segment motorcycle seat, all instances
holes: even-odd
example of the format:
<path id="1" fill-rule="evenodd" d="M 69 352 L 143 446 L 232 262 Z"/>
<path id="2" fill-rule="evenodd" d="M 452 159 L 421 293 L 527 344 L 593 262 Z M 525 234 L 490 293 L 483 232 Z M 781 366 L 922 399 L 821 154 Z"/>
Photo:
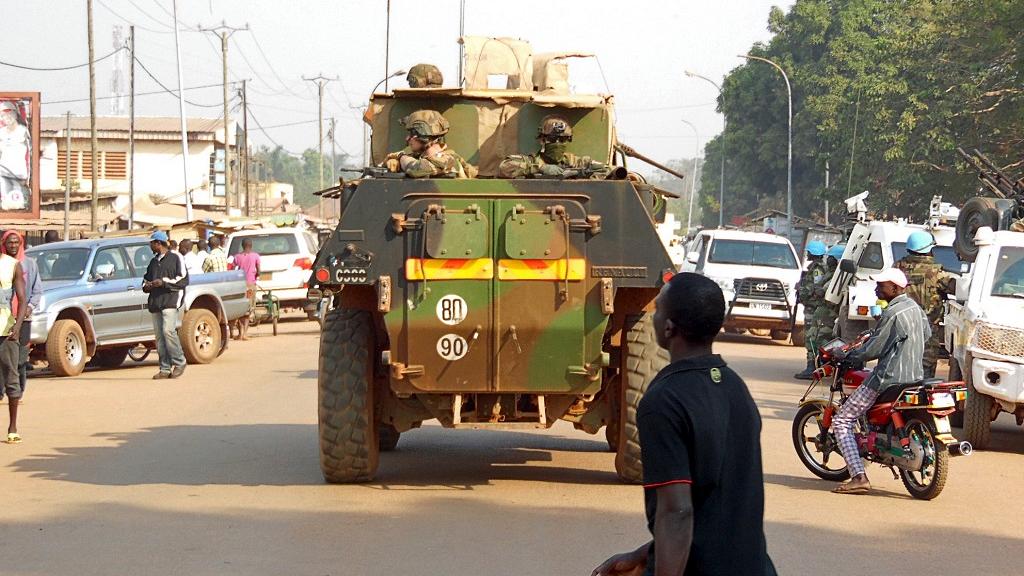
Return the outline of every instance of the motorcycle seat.
<path id="1" fill-rule="evenodd" d="M 924 386 L 933 386 L 944 383 L 946 381 L 941 378 L 926 378 L 922 380 L 917 384 Z"/>
<path id="2" fill-rule="evenodd" d="M 875 400 L 875 405 L 894 402 L 904 390 L 915 387 L 921 386 L 923 382 L 915 382 L 906 384 L 894 385 L 883 391 Z"/>

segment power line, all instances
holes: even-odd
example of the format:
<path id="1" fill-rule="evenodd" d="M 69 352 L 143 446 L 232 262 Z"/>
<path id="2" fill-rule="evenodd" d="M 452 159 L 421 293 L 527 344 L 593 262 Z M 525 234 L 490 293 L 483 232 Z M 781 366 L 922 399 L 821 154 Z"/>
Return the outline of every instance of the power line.
<path id="1" fill-rule="evenodd" d="M 85 67 L 89 66 L 89 62 L 77 65 L 61 67 L 43 68 L 45 67 L 32 67 L 6 62 L 0 61 L 0 65 L 3 65 L 15 68 L 32 71 L 66 71 Z M 104 60 L 125 49 L 123 46 L 93 61 L 97 63 Z"/>
<path id="2" fill-rule="evenodd" d="M 173 27 L 158 19 L 153 16 L 146 11 L 141 8 L 134 0 L 128 0 L 129 3 L 140 13 L 146 17 L 150 20 L 163 27 L 169 30 L 169 33 L 173 34 Z"/>
<path id="3" fill-rule="evenodd" d="M 104 3 L 103 0 L 97 0 L 98 3 L 110 13 L 119 19 L 141 30 L 157 34 L 173 34 L 173 31 L 163 30 L 158 30 L 140 25 L 126 18 Z"/>
<path id="4" fill-rule="evenodd" d="M 171 18 L 173 23 L 176 19 L 173 13 L 162 5 L 158 0 L 153 0 L 153 3 L 157 5 L 157 7 Z M 201 32 L 197 27 L 191 27 L 185 24 L 178 20 L 177 24 L 183 28 L 189 31 L 196 32 Z M 134 2 L 131 3 L 134 5 Z M 129 0 L 130 2 L 133 0 Z"/>
<path id="5" fill-rule="evenodd" d="M 253 113 L 250 106 L 248 113 L 260 131 L 262 131 L 264 135 L 275 147 L 279 148 L 291 156 L 300 157 L 303 155 L 288 150 L 272 138 Z"/>
<path id="6" fill-rule="evenodd" d="M 138 58 L 134 58 L 146 74 L 166 92 L 176 97 L 179 96 L 177 92 L 170 89 L 159 80 Z M 202 104 L 190 101 L 186 99 L 184 101 L 193 106 L 210 108 L 219 107 L 223 105 L 222 103 L 212 104 Z"/>
<path id="7" fill-rule="evenodd" d="M 256 46 L 259 53 L 268 66 L 274 76 L 287 92 L 296 97 L 303 98 L 303 97 L 291 89 L 289 85 L 282 80 L 281 77 L 271 63 L 258 40 L 254 32 L 251 32 L 250 36 Z"/>
<path id="8" fill-rule="evenodd" d="M 72 103 L 85 102 L 89 101 L 89 98 L 82 98 L 78 99 L 73 99 L 50 101 L 42 101 L 41 104 L 53 104 Z M 185 91 L 208 88 L 215 87 L 221 87 L 222 83 L 218 83 L 212 84 L 184 88 Z M 164 89 L 158 91 L 144 92 L 135 94 L 136 97 L 167 93 Z M 113 95 L 111 96 L 102 96 L 95 98 L 98 100 L 104 100 L 118 98 L 121 96 Z"/>
<path id="9" fill-rule="evenodd" d="M 273 129 L 278 128 L 294 126 L 310 124 L 318 122 L 317 118 L 311 120 L 299 121 L 287 123 L 272 125 L 260 128 L 261 131 Z"/>

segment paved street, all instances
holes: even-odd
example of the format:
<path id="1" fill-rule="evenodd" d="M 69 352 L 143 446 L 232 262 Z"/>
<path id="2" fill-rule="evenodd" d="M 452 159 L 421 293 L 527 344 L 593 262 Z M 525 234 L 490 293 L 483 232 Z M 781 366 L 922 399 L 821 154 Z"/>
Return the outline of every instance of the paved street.
<path id="1" fill-rule="evenodd" d="M 603 436 L 589 436 L 561 424 L 546 432 L 449 431 L 430 424 L 403 436 L 397 452 L 383 455 L 378 482 L 360 486 L 328 486 L 321 481 L 316 456 L 316 326 L 298 320 L 286 322 L 277 338 L 260 326 L 253 342 L 235 343 L 214 365 L 191 367 L 180 381 L 151 381 L 155 360 L 111 371 L 90 371 L 73 380 L 42 377 L 31 379 L 22 416 L 23 445 L 0 445 L 0 476 L 6 497 L 0 513 L 0 574 L 78 574 L 513 575 L 586 574 L 610 553 L 638 545 L 645 537 L 640 487 L 618 485 Z M 934 502 L 913 501 L 884 468 L 868 468 L 879 490 L 871 497 L 837 497 L 800 465 L 790 442 L 790 419 L 804 386 L 789 377 L 801 364 L 804 351 L 756 337 L 731 337 L 718 348 L 749 382 L 763 414 L 768 544 L 780 574 L 1020 574 L 1022 500 L 1018 489 L 1024 473 L 1024 434 L 1007 419 L 999 422 L 992 451 L 954 460 L 945 492 Z"/>

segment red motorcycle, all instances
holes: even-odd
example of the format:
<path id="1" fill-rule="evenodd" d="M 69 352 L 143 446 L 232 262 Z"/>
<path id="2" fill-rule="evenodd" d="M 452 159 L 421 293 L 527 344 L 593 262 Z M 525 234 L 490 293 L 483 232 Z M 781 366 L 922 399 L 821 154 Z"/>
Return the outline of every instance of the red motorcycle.
<path id="1" fill-rule="evenodd" d="M 880 394 L 873 406 L 855 427 L 855 434 L 862 458 L 889 468 L 895 477 L 899 476 L 910 495 L 917 499 L 930 500 L 938 496 L 944 488 L 949 471 L 949 457 L 970 455 L 972 449 L 970 443 L 952 437 L 949 416 L 956 411 L 956 403 L 966 398 L 967 391 L 964 382 L 944 382 L 940 379 L 927 379 L 914 384 L 891 387 Z M 850 475 L 832 430 L 832 419 L 849 396 L 872 374 L 862 363 L 848 360 L 847 353 L 863 344 L 867 337 L 865 332 L 852 345 L 836 338 L 819 349 L 819 366 L 813 374 L 812 382 L 800 400 L 800 407 L 794 419 L 792 434 L 794 446 L 801 461 L 813 474 L 823 479 L 838 482 L 847 480 Z M 808 398 L 818 385 L 828 385 L 828 398 Z"/>

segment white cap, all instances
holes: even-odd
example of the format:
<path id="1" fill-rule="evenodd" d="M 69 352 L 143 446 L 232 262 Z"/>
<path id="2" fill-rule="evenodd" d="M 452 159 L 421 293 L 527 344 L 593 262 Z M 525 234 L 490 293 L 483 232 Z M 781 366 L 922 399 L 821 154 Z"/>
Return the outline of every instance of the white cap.
<path id="1" fill-rule="evenodd" d="M 890 282 L 902 288 L 906 288 L 908 281 L 904 273 L 900 270 L 896 268 L 889 268 L 878 274 L 870 276 L 870 279 L 877 283 L 886 282 Z"/>

